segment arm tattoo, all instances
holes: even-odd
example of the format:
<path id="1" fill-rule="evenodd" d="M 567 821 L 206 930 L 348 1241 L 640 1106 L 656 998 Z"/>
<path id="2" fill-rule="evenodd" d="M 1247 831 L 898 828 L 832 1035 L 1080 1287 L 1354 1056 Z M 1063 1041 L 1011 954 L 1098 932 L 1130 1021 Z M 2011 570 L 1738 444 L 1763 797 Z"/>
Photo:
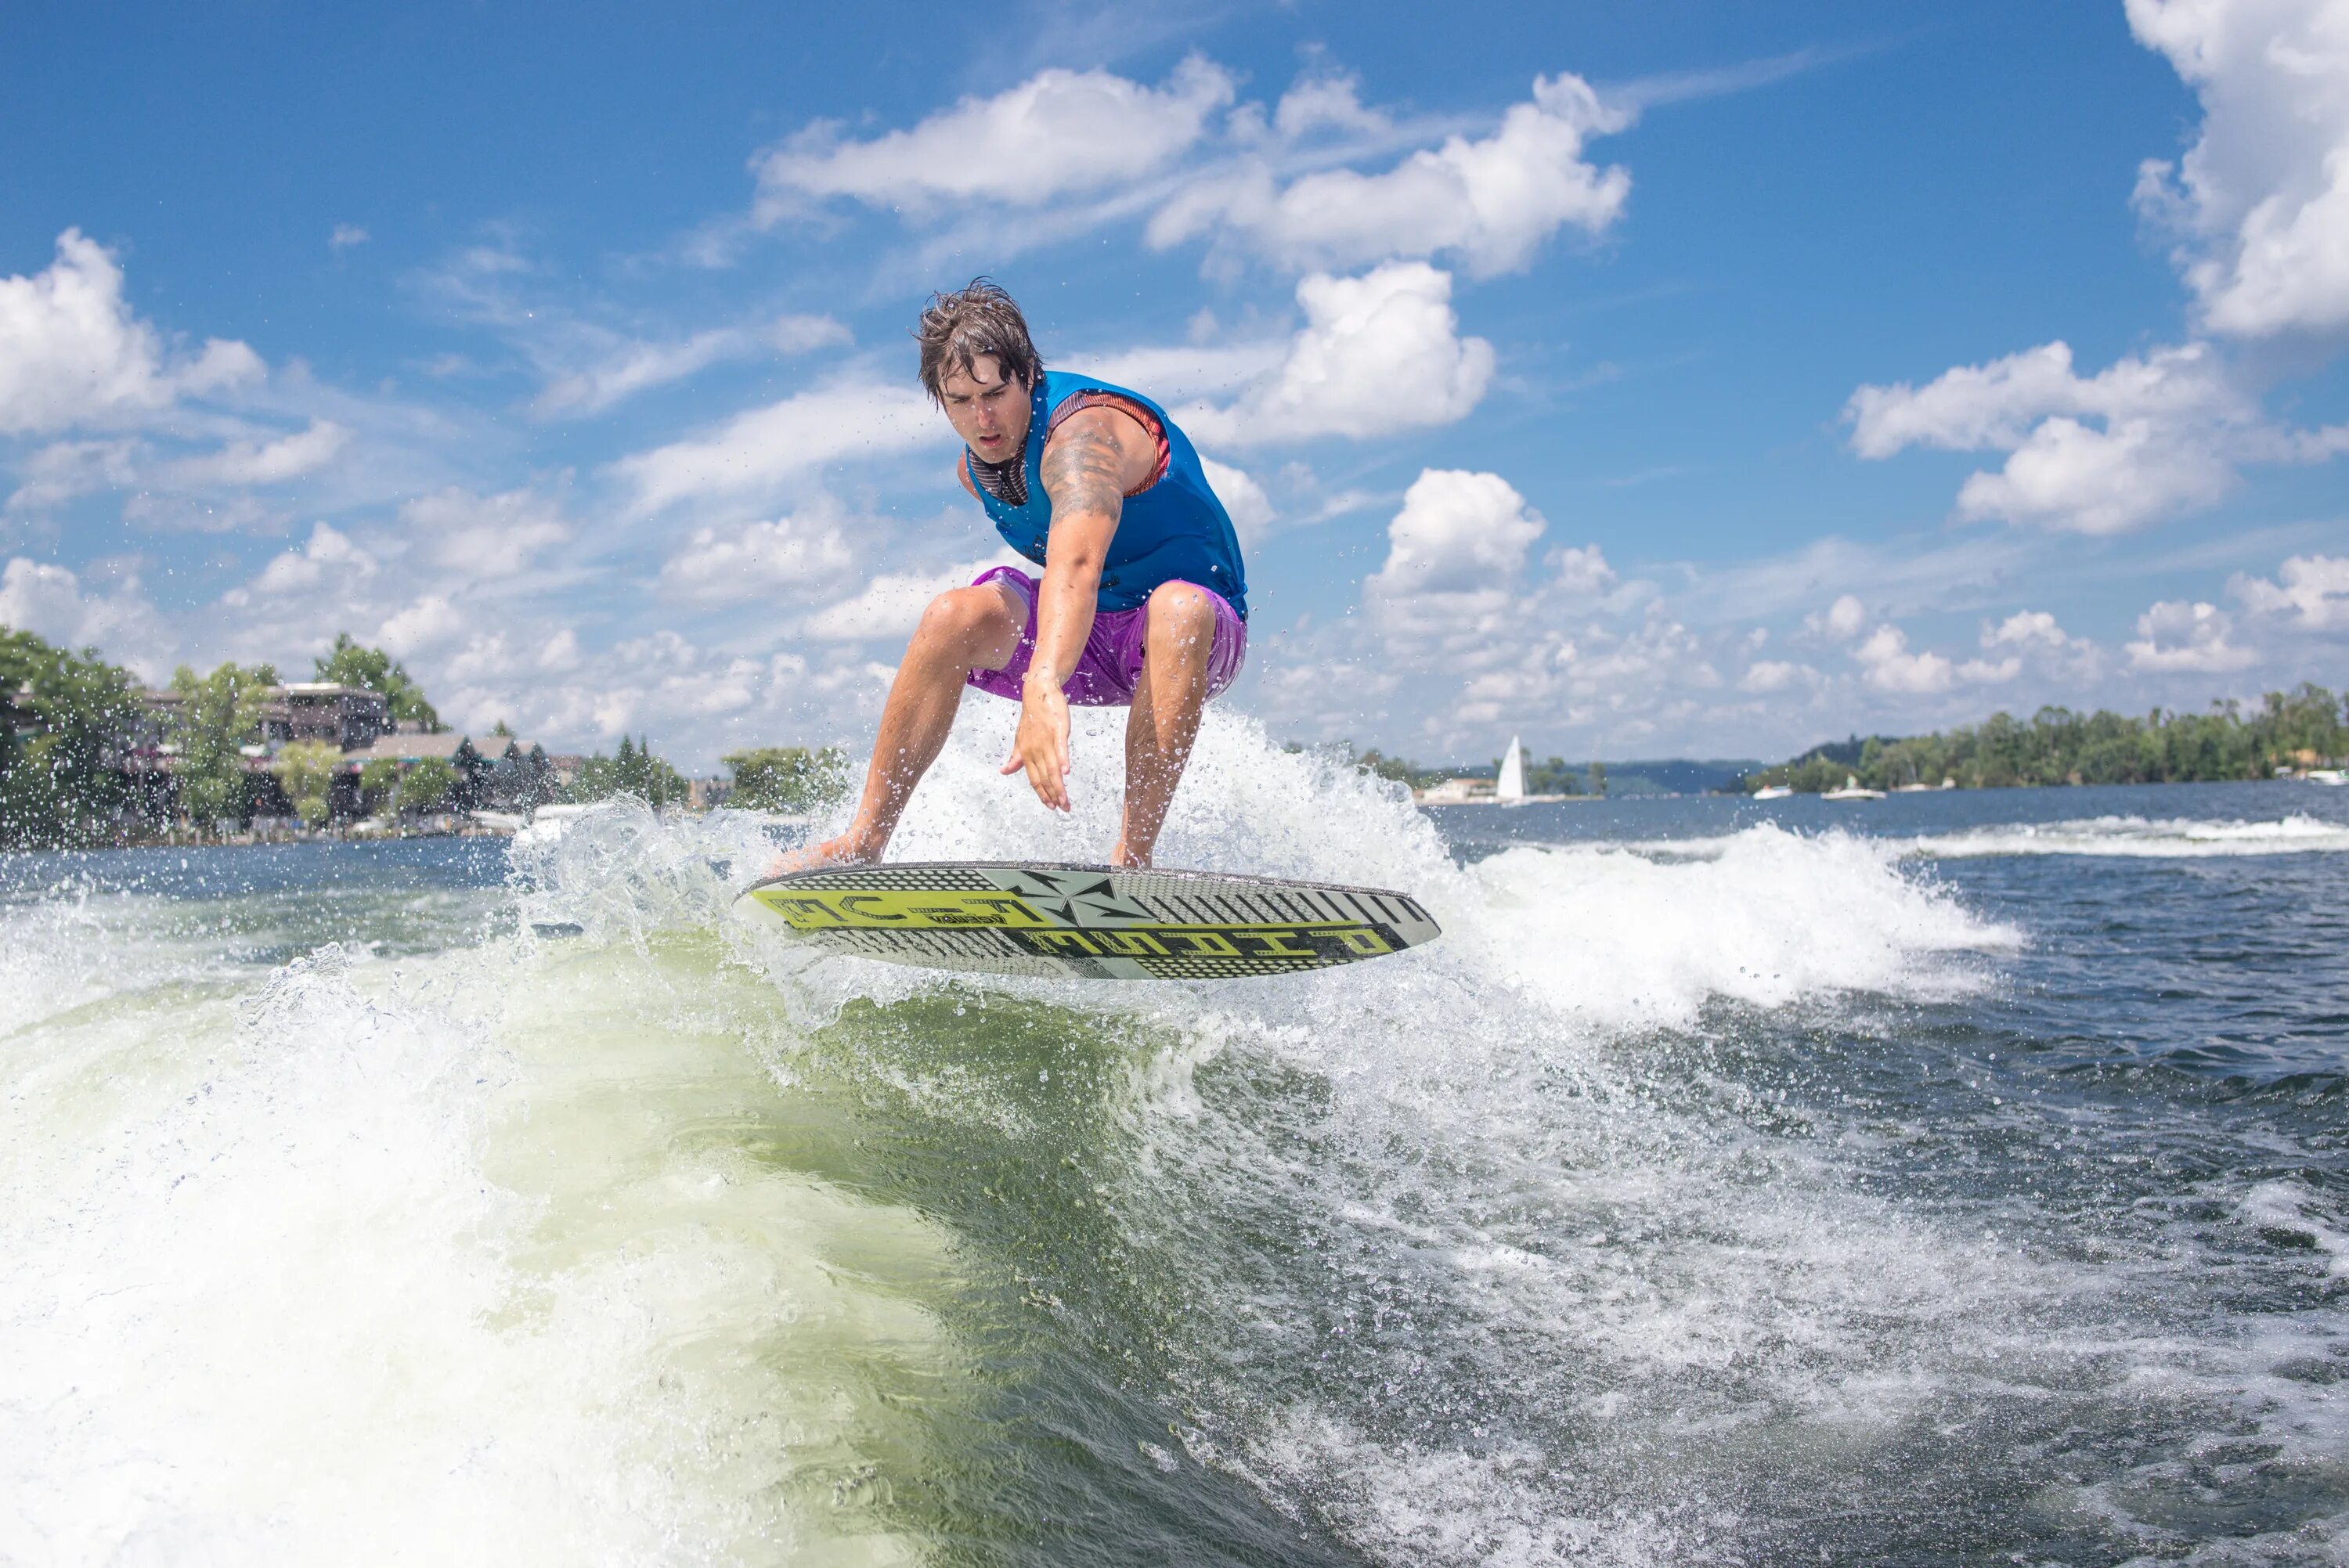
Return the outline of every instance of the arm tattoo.
<path id="1" fill-rule="evenodd" d="M 1072 421 L 1053 436 L 1040 463 L 1041 479 L 1056 518 L 1079 512 L 1097 512 L 1114 519 L 1121 515 L 1124 487 L 1122 481 L 1123 456 L 1115 440 L 1107 433 L 1084 422 Z"/>

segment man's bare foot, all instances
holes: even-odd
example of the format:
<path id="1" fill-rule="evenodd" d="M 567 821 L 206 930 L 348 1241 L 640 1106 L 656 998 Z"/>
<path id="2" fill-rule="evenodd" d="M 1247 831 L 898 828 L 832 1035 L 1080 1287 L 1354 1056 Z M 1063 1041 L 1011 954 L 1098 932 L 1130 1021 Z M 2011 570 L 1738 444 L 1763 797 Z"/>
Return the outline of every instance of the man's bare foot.
<path id="1" fill-rule="evenodd" d="M 843 836 L 780 854 L 767 868 L 761 880 L 771 880 L 780 876 L 832 866 L 869 863 L 880 860 L 881 849 L 868 849 L 848 835 Z"/>
<path id="2" fill-rule="evenodd" d="M 1131 851 L 1122 840 L 1113 849 L 1110 863 L 1115 868 L 1135 870 L 1151 868 L 1153 856 L 1148 852 L 1137 853 Z"/>

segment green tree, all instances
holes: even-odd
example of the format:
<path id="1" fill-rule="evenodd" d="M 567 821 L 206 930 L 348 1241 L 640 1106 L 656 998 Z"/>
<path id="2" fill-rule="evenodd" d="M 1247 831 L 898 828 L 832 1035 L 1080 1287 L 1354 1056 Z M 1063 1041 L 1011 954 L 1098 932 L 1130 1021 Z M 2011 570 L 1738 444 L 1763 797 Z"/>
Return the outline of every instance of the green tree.
<path id="1" fill-rule="evenodd" d="M 1601 797 L 1607 795 L 1607 774 L 1604 763 L 1593 761 L 1587 768 L 1587 789 L 1591 796 Z"/>
<path id="2" fill-rule="evenodd" d="M 1446 776 L 1439 770 L 1426 769 L 1408 758 L 1389 756 L 1375 748 L 1353 754 L 1349 741 L 1344 748 L 1350 756 L 1354 766 L 1377 777 L 1414 789 L 1425 788 L 1440 780 Z"/>
<path id="3" fill-rule="evenodd" d="M 1578 795 L 1581 791 L 1581 780 L 1562 758 L 1554 756 L 1539 763 L 1528 763 L 1526 769 L 1526 786 L 1529 793 Z"/>
<path id="4" fill-rule="evenodd" d="M 111 838 L 129 792 L 119 766 L 123 748 L 140 714 L 137 685 L 127 670 L 105 663 L 92 647 L 77 653 L 53 646 L 31 633 L 0 627 L 0 709 L 15 713 L 16 723 L 0 722 L 0 846 L 96 843 Z M 14 733 L 18 723 L 29 729 L 23 737 Z"/>
<path id="5" fill-rule="evenodd" d="M 2205 712 L 2182 714 L 2157 708 L 2140 718 L 2103 710 L 2085 714 L 2059 707 L 2043 707 L 2026 722 L 2002 711 L 1971 727 L 1919 737 L 1830 743 L 1785 764 L 1748 776 L 1748 787 L 1782 783 L 1806 792 L 1835 788 L 1848 770 L 1878 789 L 1951 779 L 1965 789 L 2264 779 L 2278 769 L 2315 766 L 2349 754 L 2349 717 L 2341 699 L 2324 687 L 2304 685 L 2289 693 L 2271 693 L 2252 711 L 2235 702 L 2216 702 Z"/>
<path id="6" fill-rule="evenodd" d="M 330 817 L 333 779 L 342 762 L 341 748 L 324 741 L 292 742 L 280 749 L 270 769 L 303 820 L 315 827 L 325 824 Z"/>
<path id="7" fill-rule="evenodd" d="M 278 684 L 274 668 L 265 665 L 244 666 L 226 662 L 201 678 L 186 665 L 174 673 L 172 686 L 181 699 L 171 731 L 177 749 L 174 769 L 180 811 L 199 825 L 233 818 L 242 820 L 249 810 L 250 781 L 240 748 L 254 738 L 269 688 Z"/>
<path id="8" fill-rule="evenodd" d="M 383 814 L 396 810 L 396 799 L 400 779 L 398 763 L 388 758 L 379 758 L 369 761 L 362 767 L 357 781 L 367 810 L 371 814 Z"/>
<path id="9" fill-rule="evenodd" d="M 817 750 L 794 747 L 750 748 L 729 754 L 722 759 L 733 774 L 734 788 L 729 803 L 750 809 L 790 813 L 810 810 L 845 792 L 848 783 L 844 756 L 834 747 Z"/>
<path id="10" fill-rule="evenodd" d="M 445 759 L 427 757 L 415 761 L 399 779 L 395 797 L 398 810 L 419 815 L 441 808 L 461 781 L 457 769 Z"/>
<path id="11" fill-rule="evenodd" d="M 426 699 L 422 690 L 399 664 L 382 650 L 359 644 L 347 633 L 339 633 L 329 655 L 314 659 L 315 678 L 372 690 L 385 696 L 388 714 L 394 723 L 416 723 L 428 732 L 439 733 L 443 727 L 436 710 Z"/>
<path id="12" fill-rule="evenodd" d="M 650 751 L 648 742 L 635 741 L 624 735 L 616 756 L 607 759 L 599 752 L 581 762 L 570 791 L 574 800 L 591 801 L 623 794 L 633 795 L 657 808 L 686 799 L 687 784 L 677 769 Z"/>

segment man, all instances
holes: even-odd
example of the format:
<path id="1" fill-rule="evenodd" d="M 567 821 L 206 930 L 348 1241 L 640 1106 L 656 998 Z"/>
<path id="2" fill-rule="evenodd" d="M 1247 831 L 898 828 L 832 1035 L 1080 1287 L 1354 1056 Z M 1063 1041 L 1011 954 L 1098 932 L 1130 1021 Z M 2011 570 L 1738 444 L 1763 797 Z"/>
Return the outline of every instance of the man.
<path id="1" fill-rule="evenodd" d="M 1112 864 L 1146 867 L 1208 702 L 1236 678 L 1246 655 L 1246 587 L 1237 537 L 1189 440 L 1154 402 L 1092 377 L 1044 370 L 1019 310 L 1006 291 L 982 278 L 959 292 L 935 296 L 917 325 L 920 379 L 965 443 L 957 475 L 1014 551 L 1043 568 L 1040 580 L 1019 568 L 997 568 L 929 603 L 892 684 L 857 810 L 845 833 L 781 862 L 782 869 L 879 860 L 917 783 L 941 750 L 967 685 L 1022 704 L 1007 775 L 1021 773 L 1048 809 L 1069 810 L 1070 705 L 1128 707 L 1124 807 Z"/>

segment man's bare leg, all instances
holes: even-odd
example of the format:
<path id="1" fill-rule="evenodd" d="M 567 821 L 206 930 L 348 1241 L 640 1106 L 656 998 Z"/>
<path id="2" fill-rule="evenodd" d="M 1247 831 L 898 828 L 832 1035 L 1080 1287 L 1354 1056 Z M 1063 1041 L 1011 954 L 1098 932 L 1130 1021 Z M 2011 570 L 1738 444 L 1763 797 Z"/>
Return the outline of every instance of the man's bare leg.
<path id="1" fill-rule="evenodd" d="M 916 787 L 937 757 L 952 727 L 968 676 L 974 668 L 1002 669 L 1017 650 L 1029 611 L 1024 597 L 1000 580 L 947 592 L 935 598 L 926 608 L 892 683 L 857 810 L 845 832 L 836 838 L 786 855 L 768 870 L 771 876 L 830 864 L 876 861 L 884 851 Z"/>
<path id="2" fill-rule="evenodd" d="M 1216 617 L 1212 602 L 1198 588 L 1177 583 L 1161 585 L 1151 596 L 1144 636 L 1144 664 L 1131 707 L 1126 740 L 1126 782 L 1122 826 L 1112 863 L 1128 867 L 1148 867 L 1164 818 L 1191 752 L 1206 706 Z"/>

